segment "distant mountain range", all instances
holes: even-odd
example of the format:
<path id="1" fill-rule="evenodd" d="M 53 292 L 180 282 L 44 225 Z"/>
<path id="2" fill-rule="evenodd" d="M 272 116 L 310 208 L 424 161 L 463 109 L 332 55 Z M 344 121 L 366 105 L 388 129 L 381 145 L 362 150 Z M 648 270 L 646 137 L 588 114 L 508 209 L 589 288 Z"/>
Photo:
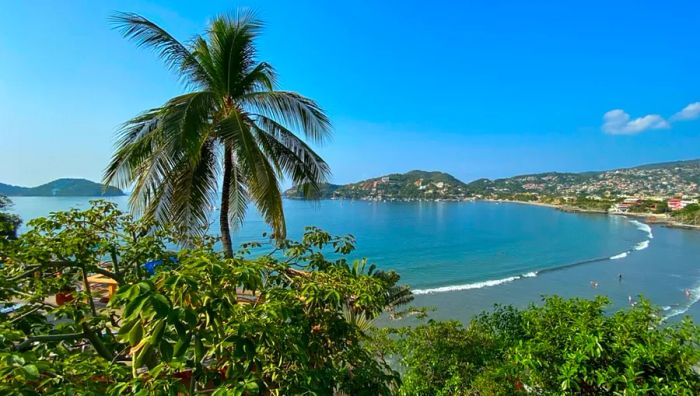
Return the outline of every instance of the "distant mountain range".
<path id="1" fill-rule="evenodd" d="M 403 174 L 391 174 L 344 185 L 322 184 L 320 198 L 364 199 L 375 200 L 413 200 L 422 199 L 459 200 L 474 197 L 507 198 L 517 194 L 526 194 L 560 196 L 592 195 L 597 196 L 641 195 L 650 196 L 670 196 L 678 194 L 695 195 L 700 194 L 700 159 L 643 165 L 639 167 L 602 171 L 575 173 L 550 172 L 497 179 L 479 179 L 469 183 L 465 183 L 446 173 L 440 172 L 413 171 Z M 293 187 L 284 194 L 290 198 L 302 198 L 302 193 Z"/>
<path id="2" fill-rule="evenodd" d="M 88 197 L 111 196 L 120 196 L 125 195 L 123 191 L 113 186 L 107 186 L 84 179 L 72 179 L 65 178 L 58 179 L 36 187 L 24 187 L 16 186 L 0 183 L 0 195 L 13 196 L 84 196 Z"/>

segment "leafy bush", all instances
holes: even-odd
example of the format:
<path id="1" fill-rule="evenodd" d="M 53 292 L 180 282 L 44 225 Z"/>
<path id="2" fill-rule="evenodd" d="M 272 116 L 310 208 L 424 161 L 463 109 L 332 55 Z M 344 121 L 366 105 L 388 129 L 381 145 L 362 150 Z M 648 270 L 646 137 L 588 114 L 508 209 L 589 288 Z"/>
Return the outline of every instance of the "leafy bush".
<path id="1" fill-rule="evenodd" d="M 541 307 L 532 306 L 522 312 L 509 307 L 497 307 L 494 312 L 481 315 L 465 327 L 456 322 L 435 322 L 395 332 L 396 339 L 391 353 L 398 354 L 402 373 L 401 395 L 527 394 L 640 394 L 691 395 L 700 393 L 700 377 L 693 368 L 700 360 L 698 328 L 688 319 L 675 326 L 662 326 L 654 308 L 644 301 L 629 310 L 606 315 L 604 309 L 608 302 L 604 297 L 590 300 L 548 297 Z"/>
<path id="2" fill-rule="evenodd" d="M 270 253 L 249 259 L 248 250 L 259 245 L 248 244 L 230 260 L 214 249 L 215 239 L 206 237 L 189 240 L 188 247 L 175 252 L 169 250 L 173 240 L 170 232 L 132 219 L 108 203 L 99 202 L 86 211 L 73 210 L 30 221 L 29 231 L 1 248 L 0 299 L 5 307 L 15 306 L 11 312 L 0 313 L 0 394 L 168 394 L 199 392 L 208 388 L 216 394 L 330 394 L 337 391 L 355 395 L 389 394 L 398 382 L 398 375 L 382 360 L 365 347 L 366 333 L 346 316 L 371 320 L 388 305 L 398 277 L 365 267 L 363 260 L 351 263 L 344 257 L 354 249 L 353 237 L 335 237 L 315 228 L 308 229 L 301 242 L 283 242 Z M 106 306 L 95 300 L 86 276 L 97 273 L 119 282 L 118 292 Z M 157 259 L 169 264 L 159 267 L 153 276 L 144 271 L 143 263 Z M 53 296 L 68 289 L 74 299 L 59 307 Z"/>
<path id="3" fill-rule="evenodd" d="M 13 205 L 10 199 L 3 195 L 0 195 L 0 238 L 15 238 L 16 236 L 17 227 L 21 224 L 20 218 L 16 215 L 7 212 L 5 211 Z"/>

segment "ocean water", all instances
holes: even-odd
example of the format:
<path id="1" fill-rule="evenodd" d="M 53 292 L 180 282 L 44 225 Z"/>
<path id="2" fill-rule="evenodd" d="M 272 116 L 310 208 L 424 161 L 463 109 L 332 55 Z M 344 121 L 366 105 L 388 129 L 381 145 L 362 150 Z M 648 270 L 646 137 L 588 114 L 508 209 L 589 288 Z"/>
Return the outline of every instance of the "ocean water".
<path id="1" fill-rule="evenodd" d="M 623 308 L 643 295 L 662 308 L 662 314 L 672 322 L 687 314 L 700 320 L 700 234 L 700 232 L 649 225 L 620 216 L 566 213 L 550 208 L 512 203 L 466 202 L 417 202 L 407 203 L 328 200 L 314 202 L 286 200 L 285 207 L 289 238 L 298 239 L 309 224 L 336 234 L 353 234 L 357 240 L 356 257 L 366 257 L 381 268 L 397 270 L 416 295 L 415 305 L 435 307 L 432 317 L 465 320 L 495 304 L 510 304 L 521 307 L 540 301 L 542 296 L 556 294 L 568 297 L 606 295 L 612 300 L 612 309 Z M 68 197 L 15 197 L 13 210 L 25 220 L 74 207 L 87 207 L 89 199 Z M 244 226 L 234 234 L 234 243 L 257 241 L 270 244 L 262 235 L 268 228 L 257 213 L 251 209 Z M 127 197 L 116 197 L 114 201 L 126 209 Z M 690 297 L 686 296 L 686 289 L 692 290 Z"/>

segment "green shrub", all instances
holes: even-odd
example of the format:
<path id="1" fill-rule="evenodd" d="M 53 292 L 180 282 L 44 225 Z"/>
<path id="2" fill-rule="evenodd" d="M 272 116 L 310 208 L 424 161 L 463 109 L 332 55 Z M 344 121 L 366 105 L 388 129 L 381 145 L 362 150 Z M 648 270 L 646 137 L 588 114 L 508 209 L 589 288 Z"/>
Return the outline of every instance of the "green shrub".
<path id="1" fill-rule="evenodd" d="M 260 244 L 248 244 L 230 260 L 213 246 L 219 240 L 207 237 L 190 239 L 187 248 L 169 251 L 175 240 L 169 230 L 132 219 L 108 203 L 98 202 L 89 210 L 61 212 L 28 222 L 29 231 L 3 245 L 0 254 L 0 306 L 11 306 L 20 301 L 24 304 L 12 312 L 0 313 L 0 394 L 170 394 L 199 392 L 208 389 L 217 394 L 331 394 L 338 391 L 353 395 L 389 395 L 398 382 L 397 374 L 365 345 L 366 331 L 345 316 L 370 320 L 403 297 L 396 287 L 398 276 L 366 267 L 364 261 L 349 262 L 346 257 L 354 248 L 353 237 L 335 237 L 311 227 L 300 242 L 282 241 L 269 253 L 250 258 L 249 250 Z M 118 291 L 106 307 L 95 302 L 85 277 L 96 272 L 119 283 Z M 68 289 L 74 299 L 61 307 L 49 302 L 52 296 Z M 149 275 L 142 264 L 154 259 L 168 263 Z M 108 266 L 98 265 L 108 259 Z"/>
<path id="2" fill-rule="evenodd" d="M 403 383 L 400 389 L 401 395 L 466 395 L 515 394 L 531 392 L 543 394 L 625 394 L 692 395 L 700 392 L 700 378 L 693 368 L 700 360 L 698 328 L 688 319 L 674 326 L 662 324 L 654 308 L 643 300 L 632 309 L 607 315 L 604 310 L 608 302 L 604 297 L 590 300 L 548 297 L 541 307 L 532 306 L 522 311 L 507 307 L 498 307 L 491 313 L 482 314 L 465 327 L 456 322 L 429 322 L 424 325 L 398 331 L 395 349 L 398 353 Z"/>

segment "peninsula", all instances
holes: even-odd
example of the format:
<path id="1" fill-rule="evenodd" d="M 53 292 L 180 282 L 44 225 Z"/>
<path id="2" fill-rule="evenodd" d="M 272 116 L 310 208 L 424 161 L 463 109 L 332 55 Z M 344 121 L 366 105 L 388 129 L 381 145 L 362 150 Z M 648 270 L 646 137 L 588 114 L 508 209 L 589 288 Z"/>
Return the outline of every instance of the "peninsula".
<path id="1" fill-rule="evenodd" d="M 446 173 L 441 172 L 414 170 L 403 174 L 391 174 L 344 185 L 322 184 L 320 188 L 320 198 L 331 199 L 354 199 L 384 201 L 445 200 L 462 200 L 468 197 L 468 189 L 465 183 Z M 295 188 L 285 191 L 285 196 L 289 198 L 303 198 L 302 192 Z"/>
<path id="2" fill-rule="evenodd" d="M 85 179 L 78 179 L 62 178 L 34 187 L 23 187 L 0 183 L 0 195 L 11 196 L 35 196 L 39 197 L 62 196 L 104 197 L 113 196 L 121 196 L 125 195 L 123 191 L 113 186 L 108 186 L 90 181 Z"/>

